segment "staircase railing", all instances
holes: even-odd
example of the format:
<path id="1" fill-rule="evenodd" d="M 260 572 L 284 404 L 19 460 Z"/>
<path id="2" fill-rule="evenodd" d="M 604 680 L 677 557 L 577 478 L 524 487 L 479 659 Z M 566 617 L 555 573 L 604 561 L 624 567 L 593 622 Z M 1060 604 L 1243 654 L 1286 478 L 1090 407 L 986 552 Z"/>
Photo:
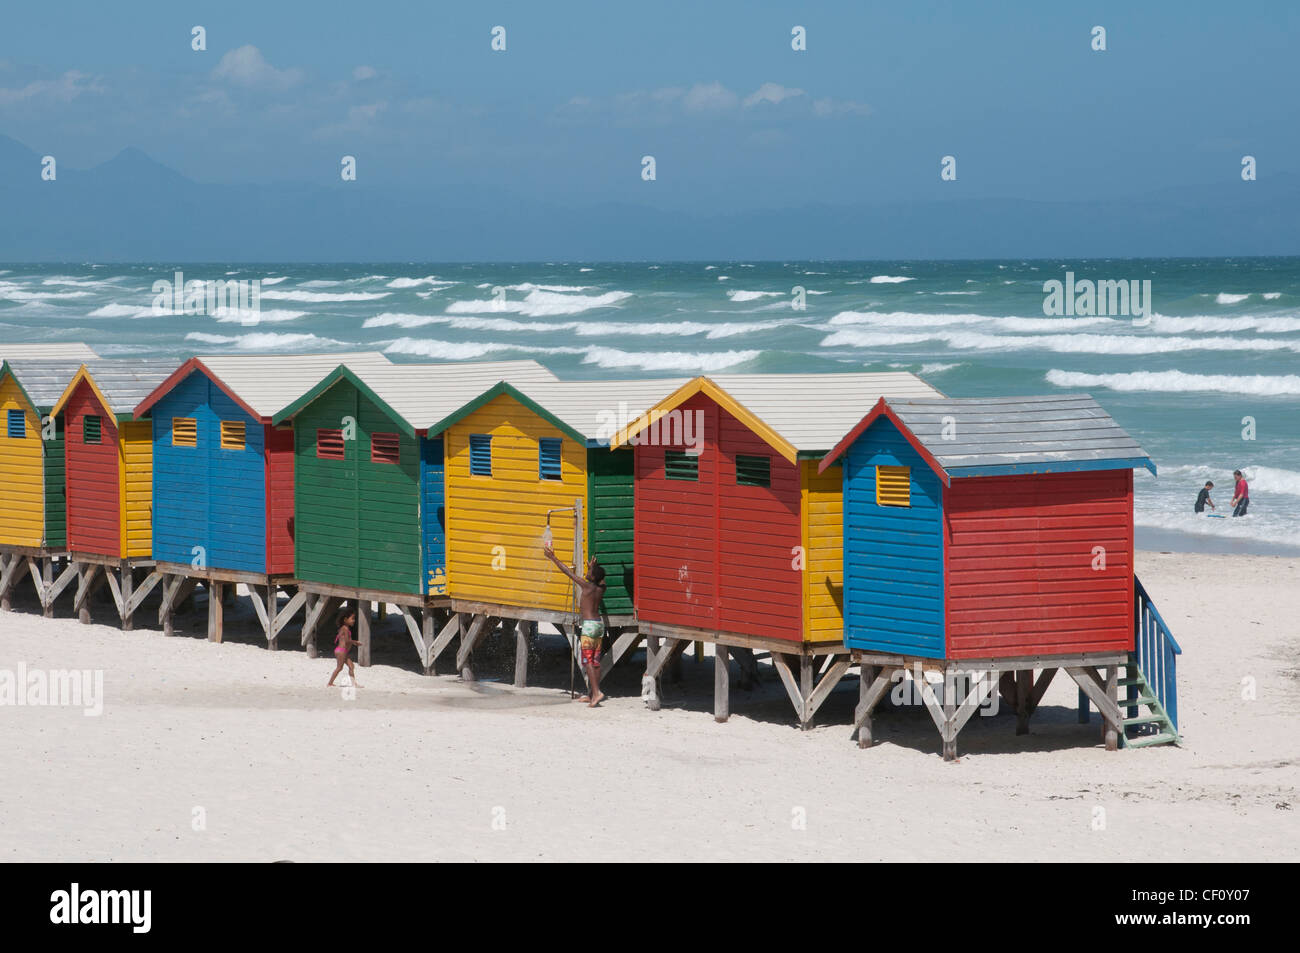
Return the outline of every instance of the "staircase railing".
<path id="1" fill-rule="evenodd" d="M 1149 595 L 1135 575 L 1135 651 L 1137 664 L 1156 699 L 1164 709 L 1176 731 L 1178 727 L 1177 698 L 1177 657 L 1183 653 L 1171 631 L 1153 604 Z"/>

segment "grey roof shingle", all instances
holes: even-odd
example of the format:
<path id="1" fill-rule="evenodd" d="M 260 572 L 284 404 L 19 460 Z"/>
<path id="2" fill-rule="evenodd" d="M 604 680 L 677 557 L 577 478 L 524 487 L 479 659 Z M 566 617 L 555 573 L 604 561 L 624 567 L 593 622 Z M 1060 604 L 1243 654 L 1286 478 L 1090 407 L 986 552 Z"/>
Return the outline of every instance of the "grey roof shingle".
<path id="1" fill-rule="evenodd" d="M 887 405 L 947 472 L 957 477 L 974 468 L 1013 467 L 1050 470 L 1054 465 L 1120 461 L 1140 461 L 1142 465 L 1151 466 L 1148 455 L 1090 395 L 1071 394 L 1048 396 L 948 399 L 886 400 Z"/>
<path id="2" fill-rule="evenodd" d="M 21 359 L 26 360 L 36 359 L 41 360 L 74 360 L 79 362 L 97 358 L 96 352 L 84 343 L 20 344 L 0 344 L 0 361 Z"/>
<path id="3" fill-rule="evenodd" d="M 82 360 L 53 360 L 34 358 L 20 358 L 5 361 L 17 382 L 38 410 L 42 412 L 50 410 L 57 401 L 82 365 Z"/>

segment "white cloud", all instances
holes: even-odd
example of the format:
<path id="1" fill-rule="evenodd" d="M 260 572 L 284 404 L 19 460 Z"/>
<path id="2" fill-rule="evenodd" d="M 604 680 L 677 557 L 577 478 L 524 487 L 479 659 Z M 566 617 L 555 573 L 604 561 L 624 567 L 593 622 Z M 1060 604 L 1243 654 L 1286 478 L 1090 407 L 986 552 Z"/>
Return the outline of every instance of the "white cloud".
<path id="1" fill-rule="evenodd" d="M 743 106 L 749 108 L 762 103 L 778 104 L 787 99 L 805 96 L 803 89 L 786 87 L 770 82 L 765 82 L 758 89 L 743 100 Z"/>
<path id="2" fill-rule="evenodd" d="M 688 90 L 683 98 L 684 108 L 695 112 L 724 110 L 734 108 L 739 100 L 739 96 L 717 81 L 710 83 L 697 83 Z"/>
<path id="3" fill-rule="evenodd" d="M 75 70 L 69 70 L 56 79 L 50 80 L 36 80 L 22 87 L 12 89 L 0 88 L 0 105 L 4 105 L 43 99 L 69 102 L 85 93 L 102 93 L 105 89 L 97 78 Z"/>
<path id="4" fill-rule="evenodd" d="M 245 45 L 224 54 L 212 74 L 214 78 L 245 87 L 281 90 L 294 86 L 303 79 L 303 71 L 296 69 L 277 69 L 268 62 L 258 48 L 252 45 Z"/>
<path id="5" fill-rule="evenodd" d="M 361 65 L 354 69 L 352 75 L 354 80 L 360 82 L 372 79 L 378 75 L 376 70 L 372 67 L 367 65 Z"/>

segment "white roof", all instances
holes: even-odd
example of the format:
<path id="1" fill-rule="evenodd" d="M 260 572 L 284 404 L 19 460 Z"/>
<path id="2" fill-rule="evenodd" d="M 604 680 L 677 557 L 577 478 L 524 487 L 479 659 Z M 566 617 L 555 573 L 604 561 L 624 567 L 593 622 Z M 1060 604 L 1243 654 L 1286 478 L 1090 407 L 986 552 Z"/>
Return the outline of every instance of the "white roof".
<path id="1" fill-rule="evenodd" d="M 357 377 L 394 411 L 416 430 L 424 430 L 446 418 L 489 388 L 502 381 L 518 386 L 528 382 L 556 381 L 557 377 L 542 365 L 532 360 L 515 361 L 374 365 L 352 368 Z M 310 389 L 305 387 L 297 396 Z"/>
<path id="2" fill-rule="evenodd" d="M 795 374 L 733 374 L 707 375 L 708 379 L 801 452 L 825 452 L 833 448 L 871 409 L 880 398 L 942 398 L 942 394 L 917 376 L 907 372 L 867 373 L 829 373 Z"/>
<path id="3" fill-rule="evenodd" d="M 647 380 L 554 381 L 516 385 L 520 392 L 589 440 L 597 440 L 606 443 L 620 430 L 691 380 L 687 378 L 663 378 Z"/>
<path id="4" fill-rule="evenodd" d="M 99 356 L 88 346 L 82 343 L 44 344 L 17 344 L 7 343 L 0 345 L 0 360 L 32 359 L 73 360 L 80 362 L 95 359 Z"/>
<path id="5" fill-rule="evenodd" d="M 231 354 L 201 355 L 197 358 L 222 382 L 261 417 L 269 418 L 313 388 L 324 377 L 343 363 L 355 371 L 375 366 L 392 367 L 392 362 L 379 351 L 319 354 L 283 354 L 245 355 Z"/>

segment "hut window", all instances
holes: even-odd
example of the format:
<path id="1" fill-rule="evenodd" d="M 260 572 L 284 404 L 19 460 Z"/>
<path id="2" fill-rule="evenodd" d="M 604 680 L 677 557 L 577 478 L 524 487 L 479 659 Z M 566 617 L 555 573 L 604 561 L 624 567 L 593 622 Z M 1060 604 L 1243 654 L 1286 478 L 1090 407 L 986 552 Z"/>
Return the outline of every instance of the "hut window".
<path id="1" fill-rule="evenodd" d="M 400 443 L 398 434 L 392 433 L 374 433 L 371 438 L 371 461 L 376 463 L 393 464 L 398 464 L 400 460 Z"/>
<path id="2" fill-rule="evenodd" d="M 562 438 L 539 438 L 539 479 L 544 480 L 562 480 Z"/>
<path id="3" fill-rule="evenodd" d="M 172 446 L 195 447 L 197 440 L 197 423 L 195 418 L 174 417 L 172 421 Z"/>
<path id="4" fill-rule="evenodd" d="M 770 487 L 771 483 L 770 462 L 770 456 L 736 455 L 736 479 L 737 485 L 763 487 Z"/>
<path id="5" fill-rule="evenodd" d="M 223 449 L 243 451 L 246 447 L 245 421 L 221 421 L 221 448 Z"/>
<path id="6" fill-rule="evenodd" d="M 82 417 L 83 427 L 83 443 L 88 444 L 99 444 L 101 440 L 102 428 L 101 417 L 97 415 L 86 415 Z"/>
<path id="7" fill-rule="evenodd" d="M 876 501 L 878 505 L 906 507 L 910 506 L 910 468 L 906 466 L 876 466 Z"/>
<path id="8" fill-rule="evenodd" d="M 26 436 L 26 413 L 21 409 L 9 409 L 7 416 L 7 434 L 10 439 L 24 439 Z"/>
<path id="9" fill-rule="evenodd" d="M 470 444 L 470 475 L 492 476 L 491 457 L 491 435 L 483 434 L 471 434 L 469 438 Z"/>
<path id="10" fill-rule="evenodd" d="M 686 452 L 682 450 L 666 449 L 665 454 L 665 475 L 668 480 L 698 481 L 699 473 L 699 455 Z"/>
<path id="11" fill-rule="evenodd" d="M 345 458 L 345 452 L 342 429 L 317 429 L 317 435 L 316 446 L 318 458 L 341 460 Z"/>

